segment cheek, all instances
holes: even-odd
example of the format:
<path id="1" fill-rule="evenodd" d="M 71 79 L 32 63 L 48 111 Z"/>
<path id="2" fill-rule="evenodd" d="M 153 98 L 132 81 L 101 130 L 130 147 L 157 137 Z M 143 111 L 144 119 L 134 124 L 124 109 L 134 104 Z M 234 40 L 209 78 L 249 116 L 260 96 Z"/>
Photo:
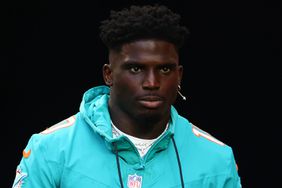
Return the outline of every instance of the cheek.
<path id="1" fill-rule="evenodd" d="M 171 87 L 169 90 L 169 94 L 172 101 L 174 101 L 176 99 L 177 95 L 177 87 Z"/>
<path id="2" fill-rule="evenodd" d="M 163 81 L 163 86 L 164 86 L 169 89 L 174 90 L 176 90 L 178 86 L 178 77 L 175 75 L 170 75 L 172 76 L 165 77 L 161 80 Z"/>
<path id="3" fill-rule="evenodd" d="M 116 75 L 116 80 L 115 78 L 113 82 L 113 86 L 117 92 L 118 90 L 120 94 L 121 95 L 134 95 L 138 90 L 138 83 L 139 83 L 138 79 L 134 78 L 131 77 L 124 74 L 122 75 Z"/>
<path id="4" fill-rule="evenodd" d="M 171 80 L 166 80 L 163 85 L 164 91 L 162 92 L 166 93 L 166 94 L 172 101 L 175 100 L 175 99 L 177 95 L 178 84 L 177 79 L 169 79 Z"/>

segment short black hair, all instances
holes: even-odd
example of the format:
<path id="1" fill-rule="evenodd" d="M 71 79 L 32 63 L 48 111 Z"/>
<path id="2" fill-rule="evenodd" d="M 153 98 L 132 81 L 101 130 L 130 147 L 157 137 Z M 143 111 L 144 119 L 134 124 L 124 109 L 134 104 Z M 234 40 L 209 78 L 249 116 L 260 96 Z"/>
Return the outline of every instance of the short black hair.
<path id="1" fill-rule="evenodd" d="M 181 16 L 173 12 L 165 6 L 156 4 L 154 5 L 147 5 L 139 6 L 133 5 L 128 8 L 130 9 L 125 8 L 119 11 L 111 11 L 109 19 L 105 20 L 101 22 L 100 31 L 100 36 L 104 44 L 110 49 L 119 49 L 120 46 L 125 43 L 140 39 L 149 39 L 151 38 L 164 40 L 173 43 L 176 47 L 178 49 L 182 47 L 189 33 L 188 29 L 184 26 L 180 26 L 180 20 Z"/>

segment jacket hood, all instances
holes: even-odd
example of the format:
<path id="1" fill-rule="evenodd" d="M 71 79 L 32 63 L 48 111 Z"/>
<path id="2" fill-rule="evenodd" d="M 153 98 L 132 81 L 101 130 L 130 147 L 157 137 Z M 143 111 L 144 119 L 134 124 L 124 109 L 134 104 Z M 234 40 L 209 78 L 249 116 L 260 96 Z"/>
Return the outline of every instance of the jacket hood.
<path id="1" fill-rule="evenodd" d="M 110 117 L 107 104 L 108 102 L 110 90 L 109 87 L 105 86 L 98 86 L 90 89 L 84 93 L 81 104 L 80 105 L 80 112 L 82 116 L 89 126 L 96 132 L 100 135 L 104 137 L 108 141 L 112 140 L 111 120 Z"/>
<path id="2" fill-rule="evenodd" d="M 108 108 L 108 102 L 110 95 L 110 88 L 106 86 L 98 86 L 90 89 L 84 93 L 82 101 L 80 107 L 80 111 L 81 115 L 88 125 L 97 133 L 104 138 L 108 147 L 113 150 L 112 142 L 118 142 L 118 149 L 125 149 L 132 146 L 128 143 L 128 138 L 123 135 L 113 139 L 112 133 L 111 120 Z M 171 105 L 171 118 L 170 125 L 165 135 L 168 137 L 167 142 L 168 144 L 169 139 L 174 133 L 174 129 L 178 119 L 178 114 L 175 108 Z"/>

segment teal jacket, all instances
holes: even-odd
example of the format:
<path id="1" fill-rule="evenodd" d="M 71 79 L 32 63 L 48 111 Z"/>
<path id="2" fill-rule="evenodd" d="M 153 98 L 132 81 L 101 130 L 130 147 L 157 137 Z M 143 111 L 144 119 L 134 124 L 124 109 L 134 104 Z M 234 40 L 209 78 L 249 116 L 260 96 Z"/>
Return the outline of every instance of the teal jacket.
<path id="1" fill-rule="evenodd" d="M 109 98 L 109 88 L 104 86 L 99 86 L 89 90 L 85 93 L 78 113 L 55 125 L 37 134 L 33 134 L 23 152 L 23 156 L 17 169 L 13 187 L 40 188 L 119 188 L 122 181 L 124 187 L 135 188 L 176 188 L 181 187 L 181 177 L 186 188 L 237 188 L 241 187 L 240 178 L 237 172 L 233 153 L 231 148 L 193 125 L 186 119 L 179 115 L 173 105 L 171 108 L 171 118 L 169 128 L 153 145 L 145 156 L 141 158 L 136 148 L 127 137 L 123 136 L 112 138 L 111 122 L 107 102 Z M 173 138 L 176 145 L 173 145 Z M 179 160 L 176 159 L 179 154 Z"/>

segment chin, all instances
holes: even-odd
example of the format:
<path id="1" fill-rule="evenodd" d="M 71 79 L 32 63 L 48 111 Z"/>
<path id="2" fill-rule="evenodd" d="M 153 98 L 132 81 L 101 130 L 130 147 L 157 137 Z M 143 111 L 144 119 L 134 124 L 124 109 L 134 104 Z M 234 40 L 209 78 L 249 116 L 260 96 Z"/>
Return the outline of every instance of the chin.
<path id="1" fill-rule="evenodd" d="M 151 111 L 150 110 L 145 113 L 138 114 L 136 117 L 138 120 L 139 121 L 143 123 L 149 124 L 153 124 L 159 122 L 163 117 L 164 119 L 164 115 L 163 113 Z"/>

